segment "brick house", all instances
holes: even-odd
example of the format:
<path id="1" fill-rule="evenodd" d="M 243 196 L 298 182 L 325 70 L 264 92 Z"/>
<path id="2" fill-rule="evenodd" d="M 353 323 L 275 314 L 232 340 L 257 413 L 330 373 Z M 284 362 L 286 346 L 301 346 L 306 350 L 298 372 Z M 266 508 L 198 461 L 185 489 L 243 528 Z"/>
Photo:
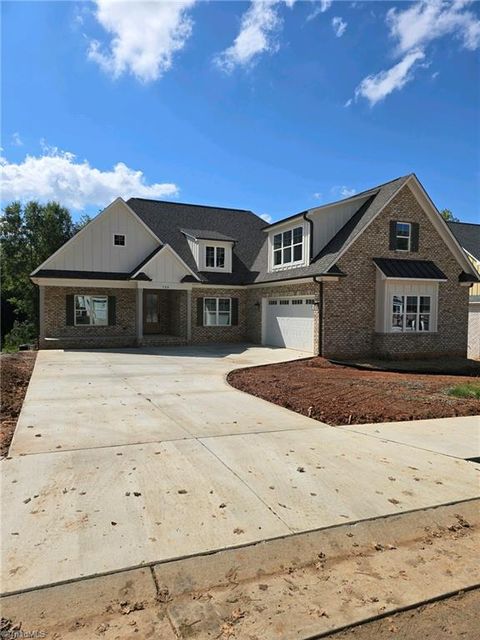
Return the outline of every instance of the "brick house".
<path id="1" fill-rule="evenodd" d="M 480 224 L 457 222 L 448 222 L 448 225 L 453 234 L 466 253 L 478 274 L 480 274 Z M 480 359 L 480 281 L 470 287 L 469 304 L 468 327 L 468 357 L 478 359 Z"/>
<path id="2" fill-rule="evenodd" d="M 253 212 L 132 198 L 126 202 L 118 198 L 30 275 L 39 288 L 41 348 L 98 348 L 148 345 L 244 342 L 287 347 L 330 357 L 353 357 L 371 355 L 386 357 L 434 356 L 466 353 L 469 286 L 478 280 L 476 271 L 413 173 L 338 202 L 310 209 L 268 225 Z"/>

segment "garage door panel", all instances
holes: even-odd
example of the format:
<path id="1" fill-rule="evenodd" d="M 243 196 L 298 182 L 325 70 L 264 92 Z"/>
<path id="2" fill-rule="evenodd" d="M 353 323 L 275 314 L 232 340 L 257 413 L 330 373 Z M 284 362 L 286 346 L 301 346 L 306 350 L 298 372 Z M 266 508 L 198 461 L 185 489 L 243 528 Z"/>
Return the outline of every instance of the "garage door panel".
<path id="1" fill-rule="evenodd" d="M 311 352 L 313 351 L 313 305 L 309 299 L 303 298 L 281 298 L 267 301 L 266 311 L 265 344 Z"/>

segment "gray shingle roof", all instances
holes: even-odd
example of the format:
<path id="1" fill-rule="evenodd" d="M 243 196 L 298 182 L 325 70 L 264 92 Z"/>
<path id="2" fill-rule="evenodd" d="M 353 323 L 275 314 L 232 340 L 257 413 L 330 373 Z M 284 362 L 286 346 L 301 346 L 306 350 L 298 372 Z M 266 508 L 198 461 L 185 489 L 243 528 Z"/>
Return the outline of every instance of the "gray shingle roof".
<path id="1" fill-rule="evenodd" d="M 400 259 L 396 258 L 392 259 L 388 258 L 373 258 L 374 262 L 386 277 L 395 278 L 399 278 L 441 280 L 447 280 L 445 274 L 432 261 L 424 260 Z"/>
<path id="2" fill-rule="evenodd" d="M 219 241 L 236 242 L 236 239 L 232 237 L 214 230 L 185 229 L 180 229 L 181 232 L 195 239 Z"/>
<path id="3" fill-rule="evenodd" d="M 163 244 L 169 244 L 191 269 L 198 274 L 203 282 L 215 284 L 243 284 L 251 280 L 250 269 L 265 239 L 262 229 L 266 224 L 263 220 L 250 211 L 224 208 L 131 198 L 127 203 L 142 220 L 157 236 Z M 182 229 L 191 229 L 201 233 L 207 233 L 213 229 L 220 235 L 236 239 L 233 254 L 232 273 L 198 272 L 194 258 Z"/>
<path id="4" fill-rule="evenodd" d="M 266 228 L 263 220 L 250 211 L 131 198 L 127 203 L 135 212 L 152 230 L 164 244 L 169 244 L 195 273 L 198 273 L 203 282 L 215 284 L 244 284 L 269 282 L 310 277 L 317 275 L 343 275 L 335 263 L 341 252 L 367 225 L 410 176 L 404 176 L 359 194 L 371 196 L 312 261 L 310 265 L 272 272 L 268 272 L 268 257 L 267 234 L 262 230 Z M 198 234 L 193 237 L 211 234 L 213 229 L 220 239 L 235 239 L 233 258 L 232 273 L 198 272 L 193 256 L 184 233 Z"/>
<path id="5" fill-rule="evenodd" d="M 474 257 L 478 260 L 480 260 L 480 224 L 457 222 L 447 222 L 448 226 L 460 245 Z"/>

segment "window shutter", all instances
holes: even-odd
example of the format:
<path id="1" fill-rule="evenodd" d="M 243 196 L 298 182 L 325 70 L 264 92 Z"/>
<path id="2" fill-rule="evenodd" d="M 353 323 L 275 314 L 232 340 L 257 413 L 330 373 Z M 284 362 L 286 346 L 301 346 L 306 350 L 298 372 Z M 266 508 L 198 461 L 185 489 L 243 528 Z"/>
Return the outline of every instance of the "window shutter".
<path id="1" fill-rule="evenodd" d="M 239 299 L 237 298 L 232 298 L 231 301 L 231 325 L 233 326 L 237 326 L 238 324 L 238 307 Z"/>
<path id="2" fill-rule="evenodd" d="M 66 326 L 72 326 L 75 324 L 74 319 L 74 295 L 68 294 L 70 295 L 66 295 Z"/>
<path id="3" fill-rule="evenodd" d="M 392 250 L 396 250 L 396 221 L 391 219 L 390 224 L 389 249 Z"/>
<path id="4" fill-rule="evenodd" d="M 411 223 L 411 251 L 414 252 L 418 252 L 419 248 L 419 224 L 417 223 Z"/>
<path id="5" fill-rule="evenodd" d="M 108 296 L 108 326 L 112 326 L 116 324 L 116 297 L 114 296 Z"/>
<path id="6" fill-rule="evenodd" d="M 203 311 L 204 299 L 202 298 L 198 298 L 197 301 L 197 326 L 203 326 L 204 322 L 203 321 Z"/>

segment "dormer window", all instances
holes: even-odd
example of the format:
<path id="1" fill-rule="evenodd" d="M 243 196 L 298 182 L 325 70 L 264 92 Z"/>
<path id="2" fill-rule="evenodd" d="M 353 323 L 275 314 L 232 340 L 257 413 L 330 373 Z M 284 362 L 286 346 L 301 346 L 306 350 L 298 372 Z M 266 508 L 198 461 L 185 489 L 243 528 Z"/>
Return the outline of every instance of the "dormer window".
<path id="1" fill-rule="evenodd" d="M 114 246 L 125 246 L 126 242 L 126 238 L 124 234 L 114 234 L 113 237 L 113 242 Z"/>
<path id="2" fill-rule="evenodd" d="M 208 246 L 208 244 L 205 248 L 205 266 L 208 268 L 212 268 L 225 269 L 225 248 L 218 246 Z"/>
<path id="3" fill-rule="evenodd" d="M 304 257 L 303 238 L 303 227 L 299 226 L 277 234 L 273 235 L 273 266 L 276 267 L 284 265 L 290 265 L 302 262 Z"/>

